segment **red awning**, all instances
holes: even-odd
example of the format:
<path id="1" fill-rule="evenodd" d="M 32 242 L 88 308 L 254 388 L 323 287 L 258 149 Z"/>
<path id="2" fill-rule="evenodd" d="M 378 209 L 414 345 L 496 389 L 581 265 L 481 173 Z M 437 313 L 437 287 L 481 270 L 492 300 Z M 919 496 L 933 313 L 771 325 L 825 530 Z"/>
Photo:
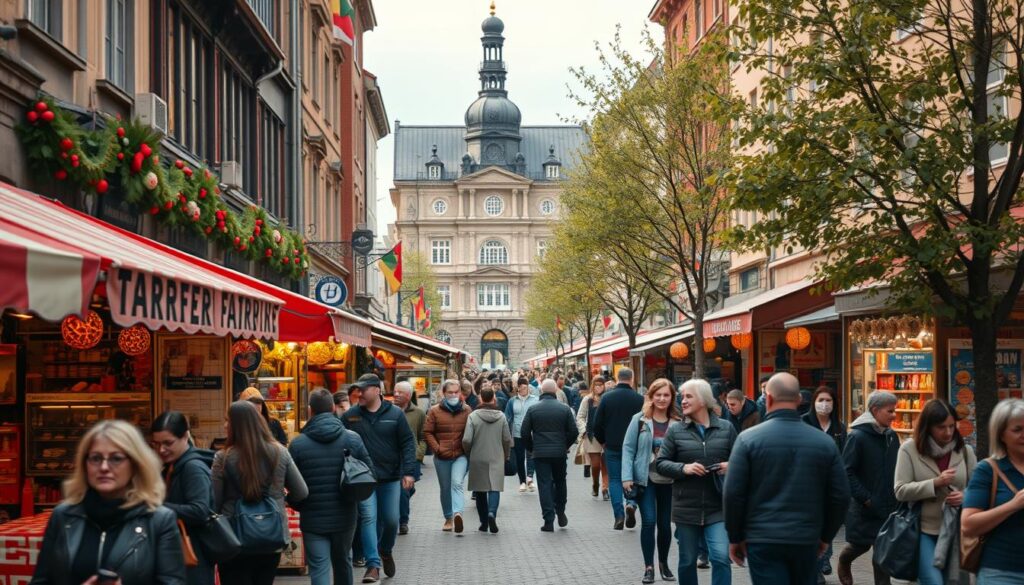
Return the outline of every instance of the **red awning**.
<path id="1" fill-rule="evenodd" d="M 832 303 L 832 296 L 824 294 L 812 295 L 810 290 L 818 281 L 803 280 L 783 285 L 746 299 L 734 305 L 726 307 L 705 316 L 703 324 L 703 338 L 727 336 L 752 332 L 753 330 L 775 325 L 781 327 L 785 319 L 813 311 Z"/>

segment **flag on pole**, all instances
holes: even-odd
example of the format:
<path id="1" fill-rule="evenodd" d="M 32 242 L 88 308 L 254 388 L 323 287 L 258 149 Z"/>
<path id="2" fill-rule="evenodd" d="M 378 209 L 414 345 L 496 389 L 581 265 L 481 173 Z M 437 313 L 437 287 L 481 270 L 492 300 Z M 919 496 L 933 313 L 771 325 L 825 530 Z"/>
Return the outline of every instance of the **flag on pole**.
<path id="1" fill-rule="evenodd" d="M 384 276 L 387 286 L 389 296 L 395 294 L 400 289 L 402 281 L 402 261 L 401 242 L 398 242 L 395 247 L 378 260 L 380 270 Z"/>
<path id="2" fill-rule="evenodd" d="M 425 310 L 425 318 L 422 325 L 422 329 L 425 331 L 431 328 L 431 311 L 429 307 Z"/>
<path id="3" fill-rule="evenodd" d="M 612 321 L 612 317 L 610 313 L 606 313 L 602 318 L 603 325 L 605 330 L 607 330 L 611 325 Z"/>
<path id="4" fill-rule="evenodd" d="M 417 323 L 421 323 L 427 319 L 427 312 L 423 287 L 420 287 L 418 291 L 418 297 L 414 308 L 415 314 L 415 320 Z"/>
<path id="5" fill-rule="evenodd" d="M 353 20 L 354 10 L 349 1 L 350 0 L 331 0 L 331 4 L 333 25 L 333 33 L 335 38 L 350 46 L 354 46 L 355 37 Z"/>
<path id="6" fill-rule="evenodd" d="M 560 316 L 556 316 L 556 323 L 555 323 L 557 331 L 562 332 L 564 329 Z"/>

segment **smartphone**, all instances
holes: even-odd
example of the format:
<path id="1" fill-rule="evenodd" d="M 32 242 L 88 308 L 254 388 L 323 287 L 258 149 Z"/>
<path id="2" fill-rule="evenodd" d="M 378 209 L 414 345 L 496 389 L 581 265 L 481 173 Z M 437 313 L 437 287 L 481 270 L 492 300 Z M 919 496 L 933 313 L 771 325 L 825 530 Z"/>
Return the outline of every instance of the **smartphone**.
<path id="1" fill-rule="evenodd" d="M 118 573 L 107 569 L 100 569 L 97 573 L 97 585 L 117 585 L 119 578 Z"/>
<path id="2" fill-rule="evenodd" d="M 705 467 L 706 471 L 711 472 L 715 472 L 719 471 L 721 467 L 721 463 L 714 463 L 709 466 Z"/>

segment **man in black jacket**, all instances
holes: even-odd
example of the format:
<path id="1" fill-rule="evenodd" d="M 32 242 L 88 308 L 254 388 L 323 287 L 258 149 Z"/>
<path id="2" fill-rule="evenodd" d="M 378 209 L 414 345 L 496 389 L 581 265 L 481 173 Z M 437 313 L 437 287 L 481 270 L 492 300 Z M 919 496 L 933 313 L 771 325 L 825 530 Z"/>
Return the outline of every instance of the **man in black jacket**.
<path id="1" fill-rule="evenodd" d="M 724 510 L 732 560 L 741 566 L 749 559 L 752 582 L 756 585 L 772 585 L 784 583 L 796 585 L 814 585 L 817 577 L 817 559 L 826 549 L 842 525 L 850 491 L 842 458 L 834 442 L 827 436 L 804 423 L 796 410 L 800 400 L 799 381 L 790 373 L 778 373 L 767 382 L 767 421 L 741 433 L 736 440 L 729 460 L 724 489 Z"/>
<path id="2" fill-rule="evenodd" d="M 621 477 L 622 451 L 623 440 L 634 415 L 641 410 L 644 400 L 633 388 L 633 371 L 628 368 L 621 368 L 617 375 L 617 385 L 602 395 L 595 417 L 594 425 L 594 436 L 603 446 L 609 481 L 609 490 L 615 522 L 614 530 L 622 530 L 624 526 L 632 529 L 636 523 L 635 519 L 636 503 L 631 501 L 625 501 L 625 515 L 623 511 L 623 494 Z"/>
<path id="3" fill-rule="evenodd" d="M 359 504 L 361 544 L 367 568 L 363 583 L 378 582 L 381 568 L 388 577 L 394 576 L 396 568 L 392 552 L 397 536 L 399 522 L 401 489 L 410 489 L 414 484 L 416 453 L 416 441 L 402 410 L 381 398 L 382 382 L 375 374 L 363 374 L 353 386 L 362 390 L 358 406 L 349 409 L 342 417 L 342 423 L 361 437 L 374 463 L 374 472 L 378 482 L 375 493 Z"/>
<path id="4" fill-rule="evenodd" d="M 577 430 L 575 419 L 570 408 L 557 400 L 557 384 L 549 378 L 542 383 L 540 401 L 528 410 L 522 423 L 521 436 L 527 451 L 532 451 L 544 524 L 540 530 L 547 532 L 553 532 L 553 521 L 557 514 L 559 527 L 564 527 L 569 523 L 564 511 L 567 501 L 566 477 L 567 473 L 567 453 L 576 440 Z"/>
<path id="5" fill-rule="evenodd" d="M 334 574 L 334 583 L 350 585 L 353 581 L 349 556 L 358 519 L 358 501 L 344 497 L 339 487 L 339 479 L 343 468 L 346 450 L 353 456 L 374 467 L 362 441 L 356 433 L 346 430 L 335 414 L 335 404 L 329 391 L 320 387 L 309 395 L 309 420 L 298 437 L 289 445 L 289 452 L 307 484 L 309 496 L 295 508 L 300 512 L 300 525 L 303 535 L 311 585 L 331 585 L 331 568 Z"/>

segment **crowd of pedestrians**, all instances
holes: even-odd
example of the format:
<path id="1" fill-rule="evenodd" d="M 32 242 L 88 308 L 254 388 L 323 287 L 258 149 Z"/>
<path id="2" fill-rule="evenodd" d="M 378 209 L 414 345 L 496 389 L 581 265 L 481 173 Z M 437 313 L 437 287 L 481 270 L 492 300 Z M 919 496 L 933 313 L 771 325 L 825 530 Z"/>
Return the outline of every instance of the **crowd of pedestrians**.
<path id="1" fill-rule="evenodd" d="M 992 414 L 988 430 L 991 457 L 979 461 L 958 430 L 959 413 L 941 399 L 925 403 L 910 439 L 902 442 L 892 428 L 897 400 L 891 392 L 875 391 L 847 431 L 837 414 L 835 394 L 828 386 L 803 394 L 796 377 L 783 372 L 763 381 L 763 395 L 755 402 L 740 391 L 714 387 L 703 379 L 689 379 L 678 388 L 665 378 L 639 389 L 629 368 L 619 368 L 614 375 L 582 380 L 578 373 L 501 372 L 443 381 L 432 396 L 418 396 L 410 383 L 400 380 L 387 400 L 380 377 L 368 373 L 338 393 L 316 388 L 308 394 L 308 419 L 296 437 L 278 436 L 258 389 L 248 389 L 227 409 L 225 448 L 215 452 L 193 445 L 187 415 L 169 410 L 153 420 L 149 446 L 139 429 L 123 421 L 100 421 L 81 440 L 63 503 L 54 510 L 43 539 L 33 583 L 66 585 L 221 584 L 269 584 L 291 539 L 285 504 L 297 511 L 311 584 L 355 583 L 354 567 L 366 568 L 360 582 L 373 583 L 397 573 L 394 551 L 398 535 L 407 535 L 425 455 L 430 452 L 440 491 L 440 531 L 464 533 L 466 490 L 475 503 L 479 533 L 497 534 L 505 477 L 516 477 L 520 494 L 537 491 L 543 533 L 566 528 L 570 457 L 590 476 L 590 497 L 609 502 L 615 531 L 635 528 L 640 514 L 641 582 L 672 581 L 693 585 L 708 563 L 712 585 L 729 585 L 734 567 L 747 566 L 754 584 L 821 584 L 832 571 L 832 542 L 844 525 L 846 539 L 834 569 L 841 585 L 853 585 L 852 561 L 871 550 L 874 584 L 911 579 L 923 585 L 942 583 L 991 585 L 1024 584 L 1020 545 L 1024 540 L 1024 401 L 1003 400 Z M 908 518 L 913 530 L 894 531 L 898 520 Z M 669 565 L 674 534 L 679 563 Z"/>

